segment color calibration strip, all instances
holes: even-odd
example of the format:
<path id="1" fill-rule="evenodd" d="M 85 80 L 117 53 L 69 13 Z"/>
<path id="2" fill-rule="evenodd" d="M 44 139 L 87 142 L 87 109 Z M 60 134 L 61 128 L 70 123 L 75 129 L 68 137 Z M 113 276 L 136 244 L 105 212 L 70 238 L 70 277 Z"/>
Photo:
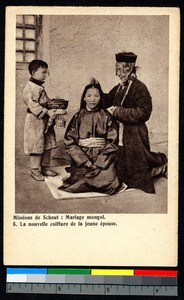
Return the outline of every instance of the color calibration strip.
<path id="1" fill-rule="evenodd" d="M 86 269 L 54 268 L 7 268 L 7 293 L 33 293 L 56 294 L 79 294 L 128 295 L 147 295 L 170 296 L 177 296 L 177 271 L 171 270 L 161 270 L 117 269 Z"/>

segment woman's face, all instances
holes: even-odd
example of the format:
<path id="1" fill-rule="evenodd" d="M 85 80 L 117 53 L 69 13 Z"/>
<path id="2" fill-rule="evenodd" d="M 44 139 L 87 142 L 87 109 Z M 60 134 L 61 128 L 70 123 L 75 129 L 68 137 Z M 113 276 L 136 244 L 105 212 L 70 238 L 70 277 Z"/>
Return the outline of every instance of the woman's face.
<path id="1" fill-rule="evenodd" d="M 89 88 L 86 92 L 84 99 L 88 108 L 90 109 L 88 110 L 92 110 L 99 105 L 100 99 L 100 93 L 98 89 L 93 87 L 91 88 Z"/>
<path id="2" fill-rule="evenodd" d="M 133 68 L 129 63 L 123 62 L 118 62 L 120 63 L 116 63 L 116 74 L 119 78 L 122 81 L 120 82 L 125 82 L 128 78 L 131 73 Z"/>

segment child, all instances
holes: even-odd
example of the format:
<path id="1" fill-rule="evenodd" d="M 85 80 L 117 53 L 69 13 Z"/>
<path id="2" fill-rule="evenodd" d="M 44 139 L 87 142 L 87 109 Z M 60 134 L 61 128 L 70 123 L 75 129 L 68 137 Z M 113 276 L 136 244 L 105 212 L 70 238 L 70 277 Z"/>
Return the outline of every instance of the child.
<path id="1" fill-rule="evenodd" d="M 24 138 L 24 151 L 26 155 L 29 155 L 30 159 L 31 177 L 38 181 L 43 181 L 44 177 L 41 175 L 48 176 L 56 176 L 57 173 L 50 169 L 50 161 L 51 149 L 56 147 L 55 134 L 54 130 L 53 125 L 48 128 L 47 124 L 49 119 L 55 119 L 56 115 L 55 110 L 52 109 L 48 110 L 47 105 L 49 99 L 47 95 L 43 86 L 42 86 L 45 81 L 47 73 L 48 67 L 47 63 L 41 60 L 34 60 L 30 62 L 28 68 L 31 76 L 24 89 L 23 92 L 24 103 L 27 105 L 27 113 L 25 121 Z"/>
<path id="2" fill-rule="evenodd" d="M 85 87 L 81 100 L 81 108 L 72 118 L 67 128 L 65 135 L 65 141 L 66 151 L 72 159 L 71 166 L 71 174 L 69 178 L 65 180 L 63 185 L 59 189 L 74 193 L 83 192 L 90 192 L 94 191 L 103 193 L 112 194 L 116 193 L 120 189 L 120 184 L 116 172 L 114 164 L 114 159 L 117 148 L 118 139 L 117 130 L 117 126 L 112 117 L 108 112 L 103 110 L 102 105 L 102 91 L 100 85 L 92 82 Z"/>

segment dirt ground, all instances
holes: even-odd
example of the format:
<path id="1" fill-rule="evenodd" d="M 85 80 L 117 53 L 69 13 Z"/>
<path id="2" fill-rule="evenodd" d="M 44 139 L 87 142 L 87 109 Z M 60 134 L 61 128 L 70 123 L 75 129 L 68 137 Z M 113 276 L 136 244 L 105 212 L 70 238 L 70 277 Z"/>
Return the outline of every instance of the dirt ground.
<path id="1" fill-rule="evenodd" d="M 16 153 L 15 200 L 15 212 L 18 213 L 30 214 L 47 213 L 114 213 L 142 213 L 140 214 L 149 213 L 167 213 L 167 177 L 160 177 L 155 179 L 155 184 L 156 194 L 148 194 L 140 190 L 135 190 L 125 191 L 120 194 L 109 196 L 94 198 L 80 198 L 64 200 L 56 200 L 52 195 L 45 182 L 38 182 L 30 177 L 29 158 L 23 155 L 19 152 Z M 57 148 L 52 151 L 52 166 L 66 165 L 69 164 L 69 159 L 64 152 L 63 146 L 60 142 Z M 167 143 L 152 144 L 152 150 L 155 151 L 163 152 L 167 155 Z"/>

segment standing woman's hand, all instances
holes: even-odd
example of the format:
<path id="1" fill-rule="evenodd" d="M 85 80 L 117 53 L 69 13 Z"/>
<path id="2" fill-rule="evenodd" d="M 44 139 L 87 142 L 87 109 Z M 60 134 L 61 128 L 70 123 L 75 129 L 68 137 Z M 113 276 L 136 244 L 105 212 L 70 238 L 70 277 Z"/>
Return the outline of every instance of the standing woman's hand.
<path id="1" fill-rule="evenodd" d="M 116 106 L 112 106 L 108 108 L 107 107 L 107 111 L 112 115 L 114 114 L 114 109 L 115 111 Z"/>

